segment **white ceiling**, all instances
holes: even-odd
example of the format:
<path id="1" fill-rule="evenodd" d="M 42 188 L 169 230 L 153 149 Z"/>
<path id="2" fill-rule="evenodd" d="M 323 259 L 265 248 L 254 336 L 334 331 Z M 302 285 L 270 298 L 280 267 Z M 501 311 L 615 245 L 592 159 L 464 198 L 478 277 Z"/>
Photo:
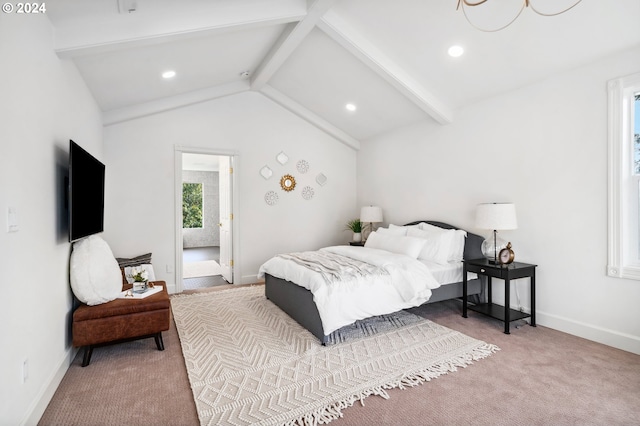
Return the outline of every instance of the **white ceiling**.
<path id="1" fill-rule="evenodd" d="M 527 8 L 509 28 L 491 34 L 474 29 L 456 9 L 457 0 L 185 0 L 120 0 L 137 3 L 135 13 L 119 13 L 118 0 L 57 0 L 47 4 L 47 13 L 55 29 L 55 50 L 61 58 L 73 60 L 104 113 L 105 125 L 248 90 L 258 91 L 357 150 L 361 140 L 425 119 L 444 124 L 454 121 L 456 108 L 544 79 L 555 73 L 567 71 L 624 50 L 640 46 L 640 0 L 585 0 L 563 15 L 543 18 Z M 517 7 L 525 0 L 490 1 L 469 11 L 480 25 L 494 28 L 502 7 Z M 539 9 L 550 11 L 572 4 L 576 0 L 529 0 Z M 455 43 L 464 47 L 466 53 L 458 59 L 447 56 L 447 49 Z M 177 77 L 164 81 L 159 74 L 168 69 L 176 70 Z M 351 113 L 344 107 L 349 101 L 359 108 Z M 249 77 L 240 74 L 249 70 Z"/>

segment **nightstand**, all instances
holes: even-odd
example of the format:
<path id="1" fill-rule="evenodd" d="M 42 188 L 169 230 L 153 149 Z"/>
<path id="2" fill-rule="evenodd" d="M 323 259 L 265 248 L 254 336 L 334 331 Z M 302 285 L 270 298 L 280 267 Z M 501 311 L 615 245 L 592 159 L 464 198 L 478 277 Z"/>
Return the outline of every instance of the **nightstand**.
<path id="1" fill-rule="evenodd" d="M 467 309 L 484 314 L 504 322 L 504 334 L 510 334 L 509 327 L 509 322 L 530 317 L 530 325 L 535 327 L 535 271 L 536 265 L 519 262 L 514 262 L 507 265 L 495 264 L 491 263 L 485 258 L 480 259 L 464 260 L 463 279 L 463 311 L 462 316 L 467 319 Z M 530 277 L 531 314 L 510 309 L 510 280 L 515 279 L 525 278 Z M 487 277 L 487 285 L 488 303 L 483 303 L 475 305 L 467 306 L 467 272 L 473 272 L 479 275 L 483 275 Z M 504 280 L 505 290 L 505 307 L 492 303 L 492 278 L 498 278 Z"/>
<path id="2" fill-rule="evenodd" d="M 366 243 L 361 241 L 357 242 L 351 241 L 349 244 L 352 246 L 364 246 L 365 244 Z"/>

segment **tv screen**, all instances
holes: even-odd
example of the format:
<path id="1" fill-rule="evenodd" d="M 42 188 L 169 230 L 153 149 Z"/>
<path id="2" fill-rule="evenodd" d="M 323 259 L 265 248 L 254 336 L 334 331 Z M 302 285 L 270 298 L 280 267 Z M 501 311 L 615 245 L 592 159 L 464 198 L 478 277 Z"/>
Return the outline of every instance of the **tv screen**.
<path id="1" fill-rule="evenodd" d="M 98 160 L 70 139 L 69 164 L 69 241 L 72 242 L 96 233 L 103 232 L 104 216 L 104 199 L 105 165 Z"/>

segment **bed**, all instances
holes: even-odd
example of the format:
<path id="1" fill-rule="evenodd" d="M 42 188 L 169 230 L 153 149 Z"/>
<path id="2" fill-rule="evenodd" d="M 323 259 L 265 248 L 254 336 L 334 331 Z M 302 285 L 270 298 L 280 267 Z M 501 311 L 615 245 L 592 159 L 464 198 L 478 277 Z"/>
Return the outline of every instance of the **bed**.
<path id="1" fill-rule="evenodd" d="M 338 325 L 350 320 L 340 318 L 325 327 L 316 301 L 308 283 L 303 281 L 299 274 L 283 272 L 270 267 L 270 262 L 287 262 L 292 266 L 296 259 L 286 258 L 286 254 L 271 259 L 260 268 L 260 273 L 265 279 L 265 293 L 266 297 L 313 334 L 324 344 L 328 341 L 328 337 Z M 413 306 L 462 297 L 462 261 L 450 263 L 458 265 L 454 268 L 422 260 L 433 277 L 438 281 L 437 286 L 431 285 L 429 291 L 422 289 L 419 295 L 412 297 L 410 301 L 399 301 L 394 303 L 393 296 L 385 286 L 373 286 L 370 292 L 360 294 L 360 298 L 367 299 L 370 293 L 389 304 L 391 306 L 375 306 L 375 315 L 387 314 Z M 464 259 L 483 258 L 481 247 L 484 238 L 467 231 L 462 253 Z M 421 226 L 429 226 L 444 230 L 456 230 L 460 229 L 446 223 L 434 221 L 415 221 L 402 226 L 417 234 Z M 482 288 L 481 281 L 475 274 L 468 276 L 468 296 L 480 295 Z M 360 250 L 364 253 L 364 248 L 346 246 L 321 249 L 330 252 L 340 253 Z M 353 320 L 364 319 L 372 310 L 362 309 L 362 313 L 357 311 Z M 325 303 L 320 308 L 324 315 L 324 323 L 328 324 Z M 399 231 L 397 229 L 391 230 L 392 224 L 387 232 Z M 356 300 L 355 304 L 367 302 Z M 359 311 L 356 305 L 353 310 Z M 335 301 L 342 302 L 342 298 Z M 375 255 L 381 254 L 375 251 Z"/>

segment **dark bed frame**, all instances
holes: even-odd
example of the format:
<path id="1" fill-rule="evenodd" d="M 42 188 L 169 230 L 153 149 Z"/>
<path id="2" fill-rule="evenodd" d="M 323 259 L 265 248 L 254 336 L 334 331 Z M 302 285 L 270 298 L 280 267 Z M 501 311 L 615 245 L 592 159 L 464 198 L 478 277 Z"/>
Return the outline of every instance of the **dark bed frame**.
<path id="1" fill-rule="evenodd" d="M 265 296 L 325 344 L 327 340 L 317 308 L 313 299 L 313 294 L 307 289 L 289 281 L 265 274 Z M 425 304 L 462 297 L 462 281 L 442 286 L 432 291 L 432 296 Z M 464 259 L 475 259 L 483 257 L 481 246 L 484 238 L 478 235 L 467 232 L 464 251 Z M 481 280 L 477 278 L 468 281 L 468 296 L 480 295 L 482 289 Z M 414 225 L 423 222 L 446 229 L 460 229 L 445 223 L 425 220 L 412 222 L 405 225 Z"/>

